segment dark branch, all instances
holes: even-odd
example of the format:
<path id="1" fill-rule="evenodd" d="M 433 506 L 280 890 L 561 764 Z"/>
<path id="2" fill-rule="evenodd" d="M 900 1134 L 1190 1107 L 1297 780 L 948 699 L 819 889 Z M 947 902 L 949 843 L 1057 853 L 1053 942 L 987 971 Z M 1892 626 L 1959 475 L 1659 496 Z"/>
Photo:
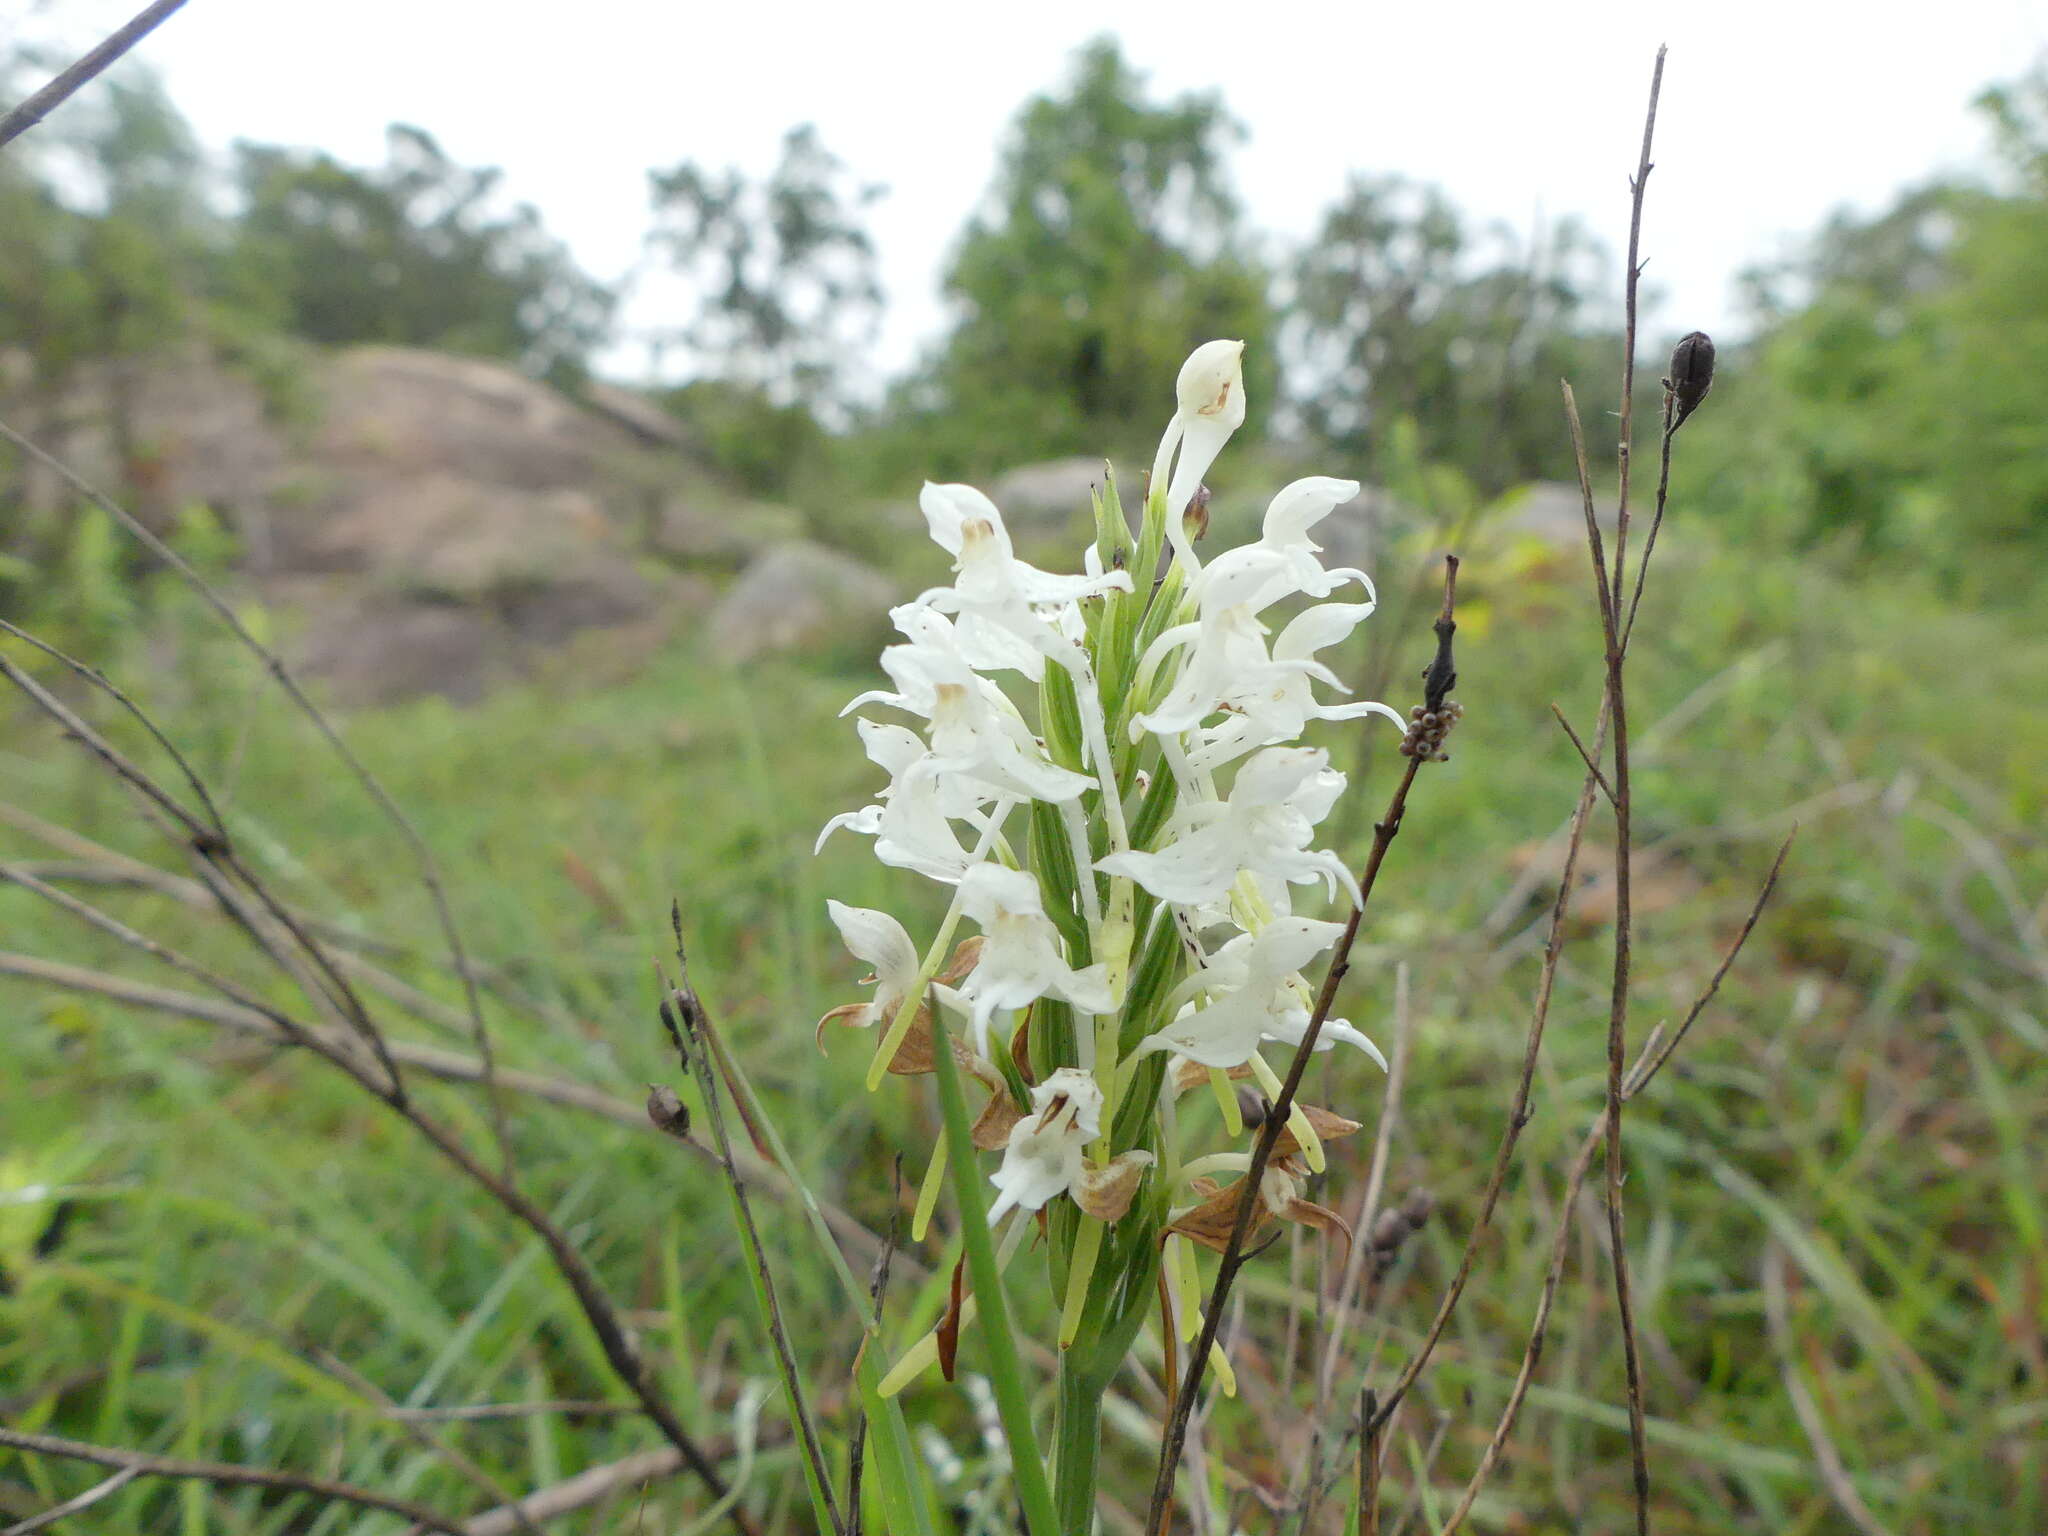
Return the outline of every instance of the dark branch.
<path id="1" fill-rule="evenodd" d="M 38 91 L 0 117 L 0 147 L 40 123 L 53 110 L 133 48 L 139 41 L 184 4 L 184 0 L 156 0 Z"/>

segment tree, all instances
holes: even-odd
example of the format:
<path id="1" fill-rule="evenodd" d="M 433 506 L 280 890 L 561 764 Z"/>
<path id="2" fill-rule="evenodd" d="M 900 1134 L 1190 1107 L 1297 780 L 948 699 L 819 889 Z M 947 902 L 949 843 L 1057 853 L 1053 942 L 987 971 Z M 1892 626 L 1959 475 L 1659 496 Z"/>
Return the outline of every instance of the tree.
<path id="1" fill-rule="evenodd" d="M 687 351 L 698 373 L 759 397 L 773 411 L 802 410 L 833 415 L 859 386 L 855 373 L 861 350 L 874 339 L 883 304 L 872 243 L 860 214 L 884 194 L 882 187 L 855 183 L 842 162 L 825 148 L 813 125 L 801 125 L 786 134 L 777 166 L 765 182 L 755 183 L 734 167 L 714 174 L 689 161 L 649 175 L 654 224 L 647 238 L 648 251 L 692 291 L 695 307 L 689 321 L 653 335 L 657 373 L 669 348 L 679 345 Z"/>
<path id="2" fill-rule="evenodd" d="M 87 405 L 105 422 L 120 485 L 146 517 L 166 522 L 173 509 L 156 504 L 147 444 L 139 439 L 136 404 L 144 361 L 198 334 L 221 241 L 218 222 L 205 206 L 201 157 L 186 125 L 150 73 L 130 63 L 109 73 L 90 95 L 68 104 L 0 161 L 0 404 L 20 413 L 33 431 L 48 433 Z M 23 462 L 16 486 L 0 486 L 22 505 L 0 516 L 0 553 L 17 572 L 55 570 L 70 534 L 70 519 L 32 515 L 31 469 Z M 0 59 L 0 80 L 29 58 Z"/>
<path id="3" fill-rule="evenodd" d="M 498 170 L 459 167 L 428 133 L 396 124 L 387 131 L 387 163 L 371 172 L 354 169 L 324 153 L 242 142 L 236 146 L 236 175 L 244 199 L 239 252 L 245 284 L 274 305 L 276 322 L 297 335 L 328 344 L 375 342 L 431 347 L 513 360 L 537 376 L 575 377 L 606 332 L 612 301 L 607 290 L 580 270 L 529 205 L 500 210 Z"/>
<path id="4" fill-rule="evenodd" d="M 1803 545 L 1850 540 L 1861 554 L 1908 561 L 1962 589 L 1987 596 L 2028 592 L 2027 563 L 1985 555 L 2040 549 L 2048 540 L 2048 262 L 2048 67 L 1983 97 L 2003 163 L 1992 181 L 1942 180 L 1911 190 L 1877 217 L 1836 216 L 1793 264 L 1751 282 L 1764 328 L 1739 365 L 1741 386 L 1717 396 L 1718 411 L 1695 445 L 1705 504 L 1725 518 Z"/>
<path id="5" fill-rule="evenodd" d="M 961 465 L 1132 447 L 1164 425 L 1174 402 L 1161 388 L 1196 344 L 1219 337 L 1246 338 L 1251 394 L 1270 400 L 1274 384 L 1267 274 L 1248 252 L 1223 158 L 1242 131 L 1214 95 L 1193 95 L 1155 105 L 1111 39 L 1084 47 L 1066 91 L 1033 98 L 1014 122 L 993 187 L 959 242 L 944 284 L 958 318 L 939 352 L 898 402 L 921 416 L 938 415 L 955 435 L 932 446 Z"/>
<path id="6" fill-rule="evenodd" d="M 1388 434 L 1401 420 L 1414 423 L 1416 448 L 1426 461 L 1456 465 L 1485 490 L 1497 491 L 1527 479 L 1571 475 L 1572 457 L 1561 432 L 1555 381 L 1618 343 L 1591 319 L 1591 301 L 1603 284 L 1605 257 L 1578 225 L 1562 222 L 1524 250 L 1501 228 L 1476 236 L 1442 191 L 1397 179 L 1357 177 L 1295 263 L 1286 334 L 1294 367 L 1296 410 L 1311 433 L 1364 459 L 1370 471 L 1385 477 Z"/>

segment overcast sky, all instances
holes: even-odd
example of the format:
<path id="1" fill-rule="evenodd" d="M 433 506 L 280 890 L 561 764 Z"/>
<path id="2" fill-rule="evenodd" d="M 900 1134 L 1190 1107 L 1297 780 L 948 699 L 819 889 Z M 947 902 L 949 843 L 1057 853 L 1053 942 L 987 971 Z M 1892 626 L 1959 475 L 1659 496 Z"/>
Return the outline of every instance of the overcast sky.
<path id="1" fill-rule="evenodd" d="M 1934 170 L 1977 163 L 1987 139 L 1969 102 L 1986 84 L 2015 77 L 2048 47 L 2048 7 L 2037 0 L 1949 0 L 1940 6 L 1736 0 L 1689 4 L 1374 4 L 960 3 L 662 5 L 655 0 L 594 0 L 527 6 L 460 0 L 192 0 L 143 46 L 205 142 L 220 148 L 238 137 L 322 146 L 349 160 L 379 160 L 387 122 L 416 122 L 462 162 L 503 166 L 511 193 L 534 204 L 595 275 L 614 279 L 632 265 L 646 221 L 646 169 L 686 158 L 765 171 L 786 127 L 809 119 L 856 174 L 890 188 L 871 216 L 891 303 L 880 363 L 898 366 L 943 323 L 934 287 L 949 242 L 989 181 L 1001 133 L 1023 99 L 1060 81 L 1078 45 L 1112 31 L 1158 95 L 1216 88 L 1250 131 L 1233 167 L 1254 224 L 1281 237 L 1307 235 L 1353 170 L 1439 182 L 1469 213 L 1514 224 L 1579 214 L 1618 252 L 1626 236 L 1627 190 L 1655 46 L 1670 45 L 1644 249 L 1664 301 L 1658 329 L 1731 329 L 1735 276 L 1844 204 L 1870 208 Z M 0 0 L 0 18 L 90 24 L 126 15 L 134 0 Z"/>

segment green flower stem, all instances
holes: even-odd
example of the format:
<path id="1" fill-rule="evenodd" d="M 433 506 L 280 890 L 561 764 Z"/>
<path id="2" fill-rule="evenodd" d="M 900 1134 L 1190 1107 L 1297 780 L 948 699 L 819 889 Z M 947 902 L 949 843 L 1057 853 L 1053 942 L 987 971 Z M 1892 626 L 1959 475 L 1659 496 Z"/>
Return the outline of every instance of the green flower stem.
<path id="1" fill-rule="evenodd" d="M 1100 1439 L 1101 1384 L 1094 1376 L 1063 1366 L 1060 1376 L 1056 1424 L 1056 1530 L 1066 1536 L 1089 1536 L 1093 1532 Z"/>
<path id="2" fill-rule="evenodd" d="M 1083 1310 L 1100 1252 L 1105 1228 L 1103 1222 L 1089 1218 L 1081 1223 L 1069 1271 L 1059 1333 L 1059 1347 L 1063 1352 L 1071 1347 L 1078 1333 Z"/>
<path id="3" fill-rule="evenodd" d="M 966 1255 L 982 1317 L 981 1334 L 986 1347 L 991 1381 L 1011 1456 L 1016 1490 L 1029 1536 L 1061 1536 L 1066 1528 L 1059 1523 L 1031 1415 L 1030 1388 L 1019 1357 L 1002 1276 L 989 1229 L 980 1171 L 976 1164 L 967 1109 L 942 1010 L 933 1011 L 934 1054 L 947 1138 L 952 1148 L 951 1166 Z"/>

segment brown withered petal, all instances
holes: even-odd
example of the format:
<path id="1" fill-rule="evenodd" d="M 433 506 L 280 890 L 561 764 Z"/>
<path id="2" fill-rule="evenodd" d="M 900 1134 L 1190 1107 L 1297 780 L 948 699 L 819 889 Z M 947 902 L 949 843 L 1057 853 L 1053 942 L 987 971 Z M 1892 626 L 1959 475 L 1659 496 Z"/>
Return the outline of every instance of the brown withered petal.
<path id="1" fill-rule="evenodd" d="M 1341 1233 L 1348 1245 L 1352 1238 L 1351 1227 L 1337 1212 L 1300 1198 L 1296 1198 L 1289 1202 L 1283 1214 L 1287 1219 L 1328 1232 Z"/>
<path id="2" fill-rule="evenodd" d="M 1206 1083 L 1211 1069 L 1199 1063 L 1185 1059 L 1174 1069 L 1171 1079 L 1172 1090 L 1175 1097 L 1191 1089 Z M 1226 1069 L 1225 1075 L 1227 1079 L 1235 1081 L 1246 1080 L 1254 1075 L 1249 1063 Z"/>
<path id="3" fill-rule="evenodd" d="M 1170 1225 L 1168 1230 L 1184 1236 L 1215 1252 L 1226 1251 L 1248 1184 L 1243 1179 L 1211 1195 Z M 1253 1217 L 1250 1234 L 1273 1218 L 1262 1204 Z"/>
<path id="4" fill-rule="evenodd" d="M 1023 1117 L 1024 1111 L 1017 1107 L 1006 1086 L 998 1083 L 984 1109 L 971 1128 L 971 1139 L 975 1147 L 982 1150 L 997 1150 L 1006 1147 L 1012 1129 Z"/>
<path id="5" fill-rule="evenodd" d="M 965 1259 L 964 1254 L 954 1267 L 947 1306 L 935 1331 L 938 1359 L 944 1378 L 949 1382 L 954 1380 L 958 1341 L 964 1297 L 966 1292 Z"/>
<path id="6" fill-rule="evenodd" d="M 1010 1048 L 1012 1060 L 1021 1078 L 1028 1084 L 1035 1083 L 1029 1057 L 1029 1038 L 1035 1009 L 1027 1008 L 1021 1021 L 1012 1036 Z"/>
<path id="7" fill-rule="evenodd" d="M 1079 1189 L 1073 1191 L 1074 1198 L 1083 1211 L 1101 1221 L 1111 1223 L 1119 1220 L 1127 1213 L 1144 1170 L 1152 1161 L 1151 1153 L 1127 1152 L 1114 1158 L 1103 1168 L 1085 1170 Z"/>
<path id="8" fill-rule="evenodd" d="M 824 1036 L 827 1025 L 835 1022 L 848 1023 L 853 1015 L 868 1011 L 870 1004 L 856 1002 L 835 1007 L 822 1016 L 817 1023 L 814 1039 L 820 1054 L 826 1054 Z M 855 1024 L 849 1027 L 866 1027 Z"/>
<path id="9" fill-rule="evenodd" d="M 1358 1132 L 1362 1127 L 1360 1123 L 1352 1121 L 1320 1107 L 1304 1104 L 1299 1107 L 1318 1137 L 1324 1142 L 1342 1139 Z M 1275 1158 L 1286 1158 L 1302 1150 L 1291 1125 L 1283 1128 L 1275 1143 L 1274 1154 Z"/>
<path id="10" fill-rule="evenodd" d="M 985 935 L 975 935 L 961 941 L 955 948 L 946 965 L 935 977 L 936 982 L 951 985 L 965 978 L 978 964 L 985 941 Z"/>
<path id="11" fill-rule="evenodd" d="M 936 1070 L 930 1007 L 921 1005 L 887 1069 L 890 1074 L 908 1076 L 929 1074 Z M 991 1070 L 958 1035 L 949 1033 L 948 1038 L 954 1060 L 961 1069 L 987 1083 L 999 1081 Z"/>

